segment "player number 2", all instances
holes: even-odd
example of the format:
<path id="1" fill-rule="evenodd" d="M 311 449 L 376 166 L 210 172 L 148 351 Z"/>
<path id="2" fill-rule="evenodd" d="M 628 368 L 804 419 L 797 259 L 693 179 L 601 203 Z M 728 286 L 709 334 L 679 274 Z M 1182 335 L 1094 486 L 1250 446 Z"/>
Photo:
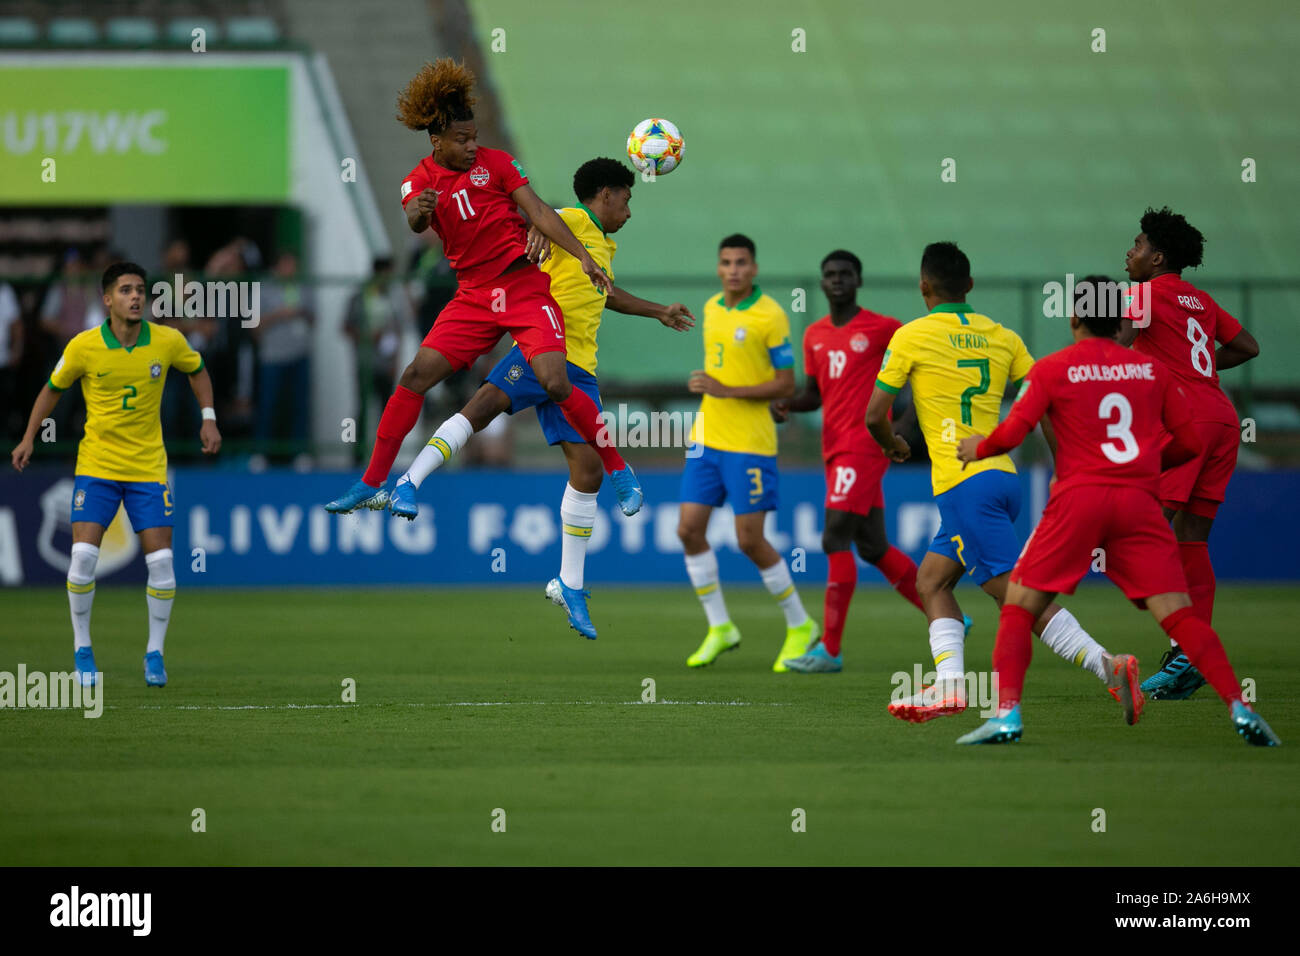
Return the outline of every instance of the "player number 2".
<path id="1" fill-rule="evenodd" d="M 470 203 L 467 189 L 462 189 L 452 193 L 452 197 L 456 202 L 458 209 L 463 220 L 467 220 L 475 215 L 475 211 Z"/>
<path id="2" fill-rule="evenodd" d="M 1192 345 L 1191 360 L 1194 367 L 1199 373 L 1206 377 L 1212 377 L 1214 373 L 1213 361 L 1208 347 L 1209 335 L 1194 317 L 1188 315 L 1186 329 L 1187 338 Z"/>
<path id="3" fill-rule="evenodd" d="M 1100 447 L 1108 459 L 1117 464 L 1127 463 L 1135 459 L 1139 453 L 1138 444 L 1131 430 L 1133 415 L 1131 404 L 1125 396 L 1119 393 L 1108 393 L 1102 398 L 1098 411 L 1099 417 L 1107 423 L 1107 437 L 1118 441 L 1118 445 L 1112 441 L 1103 442 Z M 1113 413 L 1118 413 L 1118 420 L 1112 423 L 1110 419 Z"/>
<path id="4" fill-rule="evenodd" d="M 557 338 L 564 339 L 564 333 L 563 328 L 558 320 L 553 308 L 548 305 L 543 305 L 542 308 L 547 315 L 555 332 Z"/>
<path id="5" fill-rule="evenodd" d="M 136 407 L 129 404 L 129 400 L 137 396 L 137 388 L 132 385 L 127 385 L 123 387 L 125 393 L 122 397 L 122 406 L 123 410 L 134 410 Z"/>
<path id="6" fill-rule="evenodd" d="M 830 379 L 837 379 L 841 377 L 846 365 L 846 353 L 841 350 L 829 350 L 827 354 L 828 356 L 828 374 Z"/>

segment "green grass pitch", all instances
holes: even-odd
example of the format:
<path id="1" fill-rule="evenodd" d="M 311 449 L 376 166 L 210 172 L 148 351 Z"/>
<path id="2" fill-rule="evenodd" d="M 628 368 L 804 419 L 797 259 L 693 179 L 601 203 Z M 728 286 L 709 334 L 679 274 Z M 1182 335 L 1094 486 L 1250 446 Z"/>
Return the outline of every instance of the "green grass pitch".
<path id="1" fill-rule="evenodd" d="M 1023 864 L 1074 865 L 1295 864 L 1300 837 L 1300 694 L 1294 641 L 1300 596 L 1295 589 L 1223 587 L 1217 616 L 1239 677 L 1255 680 L 1260 710 L 1287 744 L 1279 749 L 1248 748 L 1232 731 L 1222 705 L 1207 687 L 1187 702 L 1150 702 L 1139 726 L 1129 729 L 1099 682 L 1034 645 L 1022 743 L 998 748 L 958 748 L 953 739 L 979 722 L 973 712 L 912 727 L 887 716 L 891 674 L 928 660 L 923 620 L 890 591 L 863 587 L 855 599 L 846 636 L 846 673 L 833 676 L 773 675 L 769 668 L 782 636 L 779 613 L 765 593 L 732 585 L 726 594 L 745 643 L 709 669 L 689 671 L 683 663 L 703 635 L 703 614 L 688 589 L 622 590 L 598 586 L 591 607 L 602 637 L 589 643 L 568 630 L 561 611 L 543 601 L 540 585 L 533 589 L 181 591 L 168 640 L 169 687 L 148 689 L 142 679 L 145 613 L 143 589 L 100 588 L 92 617 L 98 665 L 106 673 L 104 715 L 89 721 L 77 711 L 0 709 L 0 863 L 76 865 L 463 864 Z M 70 671 L 72 641 L 63 591 L 0 592 L 0 670 Z M 1112 650 L 1134 651 L 1149 672 L 1167 645 L 1161 631 L 1111 588 L 1093 588 L 1068 602 L 1086 628 Z M 991 600 L 965 586 L 958 594 L 977 621 L 967 651 L 967 669 L 988 668 L 997 619 Z M 802 595 L 818 615 L 822 593 L 809 582 Z M 643 679 L 654 678 L 657 703 L 642 703 Z M 342 703 L 344 678 L 356 681 L 356 704 Z M 205 811 L 206 832 L 191 829 L 195 808 Z M 1105 832 L 1093 831 L 1096 808 L 1105 810 Z M 805 811 L 805 832 L 794 832 L 795 809 Z M 496 809 L 504 810 L 505 832 L 492 829 Z"/>

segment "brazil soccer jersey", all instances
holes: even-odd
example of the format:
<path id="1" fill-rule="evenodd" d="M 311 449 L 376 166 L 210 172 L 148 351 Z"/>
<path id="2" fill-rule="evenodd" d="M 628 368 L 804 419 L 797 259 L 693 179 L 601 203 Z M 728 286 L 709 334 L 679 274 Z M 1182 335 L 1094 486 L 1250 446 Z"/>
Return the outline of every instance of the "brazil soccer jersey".
<path id="1" fill-rule="evenodd" d="M 1025 377 L 1034 362 L 1018 334 L 975 312 L 965 303 L 939 305 L 929 314 L 911 321 L 895 332 L 885 353 L 876 384 L 887 392 L 896 393 L 910 380 L 918 421 L 931 455 L 933 492 L 937 496 L 981 472 L 993 470 L 1014 473 L 1016 468 L 1008 456 L 1000 455 L 963 467 L 954 450 L 959 440 L 975 433 L 987 435 L 997 426 L 1002 398 L 1008 381 L 1018 382 Z"/>
<path id="2" fill-rule="evenodd" d="M 703 326 L 705 353 L 704 371 L 725 386 L 736 387 L 758 385 L 771 380 L 776 369 L 793 367 L 789 320 L 779 305 L 755 286 L 751 294 L 732 308 L 726 307 L 723 294 L 712 298 L 705 304 Z M 703 395 L 690 440 L 718 450 L 768 455 L 777 454 L 777 435 L 767 399 L 736 399 Z"/>
<path id="3" fill-rule="evenodd" d="M 554 245 L 551 256 L 540 268 L 550 276 L 550 292 L 560 306 L 564 322 L 567 360 L 594 375 L 596 367 L 597 335 L 606 299 L 605 294 L 594 286 L 577 259 Z M 580 205 L 557 210 L 561 218 L 607 276 L 613 281 L 612 260 L 617 248 L 616 242 L 606 235 L 599 222 L 586 206 Z"/>
<path id="4" fill-rule="evenodd" d="M 76 474 L 117 481 L 165 482 L 167 465 L 159 412 L 167 371 L 171 366 L 189 375 L 202 368 L 202 358 L 176 329 L 143 321 L 136 345 L 124 348 L 105 321 L 101 326 L 78 334 L 68 343 L 48 382 L 52 390 L 63 391 L 80 379 L 87 410 L 85 433 L 78 450 Z"/>

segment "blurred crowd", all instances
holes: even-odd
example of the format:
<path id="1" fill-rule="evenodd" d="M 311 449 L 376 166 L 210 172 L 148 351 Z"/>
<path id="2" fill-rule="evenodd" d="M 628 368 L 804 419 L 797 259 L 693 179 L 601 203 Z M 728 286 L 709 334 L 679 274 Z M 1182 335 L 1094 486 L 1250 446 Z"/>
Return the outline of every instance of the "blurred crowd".
<path id="1" fill-rule="evenodd" d="M 282 248 L 266 258 L 255 242 L 236 236 L 200 264 L 192 261 L 190 243 L 179 237 L 168 243 L 154 262 L 145 261 L 148 286 L 182 275 L 185 281 L 259 281 L 259 321 L 246 329 L 239 315 L 151 319 L 178 328 L 203 357 L 213 381 L 216 408 L 225 443 L 224 459 L 242 459 L 255 470 L 274 464 L 309 469 L 323 456 L 338 462 L 339 442 L 313 442 L 313 378 L 355 374 L 357 441 L 345 448 L 358 461 L 368 454 L 376 423 L 405 365 L 456 287 L 454 275 L 437 247 L 415 247 L 401 275 L 393 258 L 375 259 L 369 279 L 350 289 L 341 330 L 349 343 L 353 369 L 315 368 L 312 361 L 318 333 L 317 295 L 325 287 L 302 277 L 297 253 Z M 56 274 L 43 282 L 0 282 L 0 432 L 13 443 L 21 437 L 33 401 L 71 338 L 106 321 L 99 278 L 110 262 L 136 257 L 101 246 L 90 253 L 69 247 Z M 199 411 L 185 375 L 169 374 L 160 414 L 171 460 L 199 461 Z M 469 400 L 497 353 L 429 392 L 424 421 L 429 431 Z M 466 464 L 508 465 L 512 452 L 504 418 L 467 449 Z M 69 443 L 81 438 L 86 409 L 78 388 L 64 394 L 54 413 L 57 440 Z"/>

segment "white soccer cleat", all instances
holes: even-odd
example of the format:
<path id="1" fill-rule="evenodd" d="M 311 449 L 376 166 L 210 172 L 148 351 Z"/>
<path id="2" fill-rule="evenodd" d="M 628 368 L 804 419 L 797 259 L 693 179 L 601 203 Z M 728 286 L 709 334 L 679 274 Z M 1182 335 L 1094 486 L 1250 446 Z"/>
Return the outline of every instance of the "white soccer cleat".
<path id="1" fill-rule="evenodd" d="M 947 678 L 923 689 L 920 693 L 888 703 L 888 712 L 898 719 L 915 723 L 922 723 L 939 717 L 960 714 L 967 708 L 964 678 Z"/>

